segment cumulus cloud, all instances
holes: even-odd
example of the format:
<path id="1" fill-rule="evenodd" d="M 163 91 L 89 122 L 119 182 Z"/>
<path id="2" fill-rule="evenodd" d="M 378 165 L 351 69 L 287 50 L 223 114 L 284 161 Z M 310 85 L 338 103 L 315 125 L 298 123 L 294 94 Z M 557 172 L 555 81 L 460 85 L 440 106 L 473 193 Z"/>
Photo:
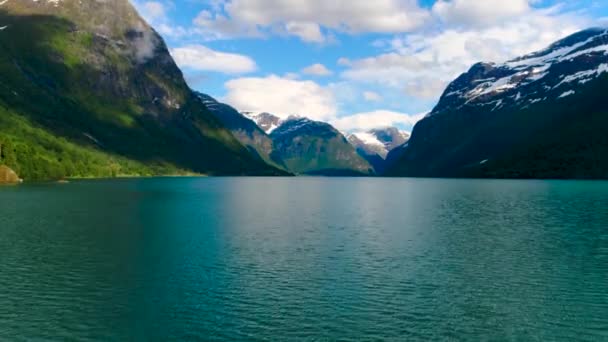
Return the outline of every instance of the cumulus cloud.
<path id="1" fill-rule="evenodd" d="M 530 0 L 485 0 L 481 1 L 477 0 L 439 0 L 433 5 L 432 10 L 433 14 L 439 17 L 444 23 L 452 25 L 475 26 L 479 26 L 494 25 L 498 22 L 525 14 L 531 11 Z"/>
<path id="2" fill-rule="evenodd" d="M 257 27 L 234 21 L 220 13 L 203 10 L 196 17 L 193 22 L 195 26 L 192 30 L 192 32 L 197 33 L 205 39 L 210 40 L 227 39 L 235 37 L 263 37 L 263 33 L 259 31 Z"/>
<path id="3" fill-rule="evenodd" d="M 312 81 L 305 81 L 281 77 L 276 75 L 271 75 L 266 77 L 239 78 L 228 81 L 225 85 L 227 93 L 223 100 L 241 111 L 264 112 L 269 112 L 286 119 L 289 115 L 301 115 L 317 120 L 327 120 L 335 117 L 337 109 L 336 101 L 332 92 Z"/>
<path id="4" fill-rule="evenodd" d="M 342 57 L 338 59 L 337 63 L 341 66 L 350 66 L 351 64 L 350 58 Z"/>
<path id="5" fill-rule="evenodd" d="M 525 15 L 491 26 L 483 27 L 472 26 L 465 28 L 445 28 L 439 31 L 422 32 L 394 38 L 384 42 L 389 51 L 371 57 L 353 60 L 342 58 L 342 65 L 348 68 L 340 74 L 345 80 L 379 85 L 400 90 L 414 98 L 437 98 L 448 83 L 475 63 L 482 61 L 501 62 L 545 47 L 551 43 L 588 25 L 585 19 L 568 13 L 556 13 L 556 8 L 546 10 L 533 10 Z"/>
<path id="6" fill-rule="evenodd" d="M 164 4 L 160 2 L 156 1 L 150 1 L 141 3 L 137 6 L 140 14 L 148 21 L 165 20 L 166 18 L 166 9 Z"/>
<path id="7" fill-rule="evenodd" d="M 254 60 L 247 56 L 236 54 L 216 51 L 201 45 L 189 45 L 169 50 L 179 67 L 187 68 L 199 71 L 209 71 L 230 74 L 238 74 L 252 72 L 256 70 L 257 66 Z"/>
<path id="8" fill-rule="evenodd" d="M 145 1 L 131 0 L 132 4 L 136 7 L 141 16 L 160 33 L 164 36 L 173 37 L 181 37 L 193 33 L 190 29 L 177 25 L 173 25 L 169 17 L 169 11 L 175 8 L 172 2 L 150 1 Z"/>
<path id="9" fill-rule="evenodd" d="M 306 42 L 321 43 L 325 42 L 326 38 L 323 34 L 319 25 L 313 22 L 305 22 L 291 21 L 285 24 L 285 29 L 288 34 L 294 35 Z"/>
<path id="10" fill-rule="evenodd" d="M 375 32 L 380 33 L 397 33 L 410 31 L 423 25 L 426 19 L 430 16 L 429 12 L 418 5 L 416 0 L 386 0 L 364 1 L 340 0 L 310 0 L 306 1 L 296 0 L 235 0 L 229 1 L 224 0 L 216 2 L 215 11 L 204 10 L 195 22 L 203 30 L 218 37 L 226 37 L 240 35 L 252 35 L 255 31 L 260 35 L 263 31 L 286 32 L 308 42 L 323 42 L 327 38 L 321 28 L 338 32 L 359 33 Z"/>
<path id="11" fill-rule="evenodd" d="M 373 102 L 377 102 L 382 100 L 382 98 L 378 93 L 370 91 L 364 91 L 363 93 L 363 97 L 366 101 Z"/>
<path id="12" fill-rule="evenodd" d="M 302 70 L 302 74 L 303 73 L 307 75 L 320 76 L 328 76 L 333 74 L 334 73 L 322 64 L 317 63 L 307 67 Z"/>
<path id="13" fill-rule="evenodd" d="M 406 127 L 411 127 L 425 116 L 426 113 L 415 114 L 413 115 L 397 112 L 384 110 L 378 110 L 376 111 L 361 113 L 335 119 L 330 122 L 333 126 L 342 131 L 352 132 L 355 131 L 366 131 L 371 129 L 391 126 Z"/>

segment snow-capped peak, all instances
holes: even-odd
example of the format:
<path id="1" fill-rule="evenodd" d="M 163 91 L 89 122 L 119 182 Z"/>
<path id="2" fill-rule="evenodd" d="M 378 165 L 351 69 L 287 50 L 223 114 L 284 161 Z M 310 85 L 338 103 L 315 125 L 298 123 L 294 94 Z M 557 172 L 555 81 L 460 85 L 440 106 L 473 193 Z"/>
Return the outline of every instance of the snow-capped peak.
<path id="1" fill-rule="evenodd" d="M 507 62 L 501 65 L 496 65 L 495 68 L 502 69 L 510 69 L 517 72 L 501 78 L 494 78 L 482 83 L 465 95 L 470 100 L 482 95 L 502 92 L 517 87 L 521 85 L 538 81 L 548 75 L 548 70 L 555 64 L 566 61 L 570 61 L 579 56 L 594 53 L 600 53 L 606 55 L 608 52 L 608 45 L 605 41 L 608 36 L 608 30 L 588 30 L 595 33 L 595 34 L 583 41 L 564 46 L 562 42 L 553 45 L 545 50 L 518 58 Z"/>
<path id="2" fill-rule="evenodd" d="M 384 143 L 383 143 L 373 134 L 369 132 L 357 132 L 349 135 L 349 137 L 354 137 L 358 139 L 363 143 L 367 145 L 372 145 L 384 147 Z"/>
<path id="3" fill-rule="evenodd" d="M 565 93 L 569 95 L 576 93 L 571 88 L 587 83 L 608 71 L 608 29 L 591 29 L 576 33 L 559 41 L 543 50 L 514 59 L 501 64 L 487 63 L 478 63 L 448 86 L 438 105 L 431 115 L 445 111 L 455 110 L 467 104 L 472 105 L 487 106 L 489 112 L 498 110 L 511 105 L 518 104 L 522 106 L 530 105 L 548 99 L 559 99 L 567 96 L 559 96 Z"/>
<path id="4" fill-rule="evenodd" d="M 368 153 L 374 153 L 383 158 L 387 157 L 388 153 L 397 147 L 403 145 L 409 138 L 409 134 L 394 127 L 387 127 L 383 128 L 379 128 L 366 131 L 352 133 L 347 136 L 348 140 L 355 148 L 366 151 Z"/>
<path id="5" fill-rule="evenodd" d="M 258 113 L 254 112 L 242 112 L 241 114 L 246 117 L 253 121 L 263 130 L 268 134 L 272 133 L 276 129 L 285 121 L 280 118 L 272 114 L 265 112 Z"/>

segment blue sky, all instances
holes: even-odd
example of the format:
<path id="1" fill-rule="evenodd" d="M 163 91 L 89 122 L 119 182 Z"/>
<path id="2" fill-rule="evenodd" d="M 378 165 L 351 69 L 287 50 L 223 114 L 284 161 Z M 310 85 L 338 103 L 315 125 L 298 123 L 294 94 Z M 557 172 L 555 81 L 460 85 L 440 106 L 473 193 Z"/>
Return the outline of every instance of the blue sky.
<path id="1" fill-rule="evenodd" d="M 226 102 L 243 111 L 267 111 L 283 117 L 295 114 L 331 122 L 343 131 L 365 130 L 379 126 L 394 125 L 407 130 L 434 106 L 447 84 L 477 61 L 500 62 L 544 47 L 554 41 L 578 30 L 592 26 L 605 26 L 608 22 L 608 2 L 595 0 L 570 1 L 548 0 L 331 0 L 132 0 L 141 13 L 165 38 L 174 57 L 184 72 L 191 87 Z"/>

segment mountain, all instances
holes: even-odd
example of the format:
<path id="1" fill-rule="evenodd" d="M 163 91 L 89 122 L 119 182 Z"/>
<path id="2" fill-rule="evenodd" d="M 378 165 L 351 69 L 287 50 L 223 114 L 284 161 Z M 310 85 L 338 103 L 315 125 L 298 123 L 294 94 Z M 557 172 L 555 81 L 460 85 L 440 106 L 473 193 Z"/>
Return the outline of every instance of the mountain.
<path id="1" fill-rule="evenodd" d="M 389 153 L 396 148 L 406 143 L 409 138 L 409 134 L 400 130 L 395 127 L 388 127 L 375 129 L 365 132 L 352 133 L 347 136 L 349 143 L 354 146 L 358 154 L 368 161 L 373 167 L 376 173 L 380 174 L 385 171 L 387 157 Z"/>
<path id="2" fill-rule="evenodd" d="M 386 174 L 395 176 L 497 177 L 503 178 L 608 178 L 608 172 L 608 108 L 608 99 L 605 94 L 608 90 L 608 29 L 590 29 L 577 33 L 557 42 L 545 49 L 501 64 L 478 63 L 448 86 L 434 110 L 416 125 L 401 157 Z"/>
<path id="3" fill-rule="evenodd" d="M 285 121 L 270 134 L 277 152 L 285 163 L 289 171 L 299 174 L 314 174 L 335 176 L 340 175 L 367 175 L 373 172 L 371 166 L 360 156 L 356 152 L 343 135 L 329 124 L 298 117 L 291 117 Z"/>
<path id="4" fill-rule="evenodd" d="M 163 40 L 138 14 L 127 0 L 5 0 L 0 2 L 0 135 L 0 163 L 8 166 L 26 180 L 72 177 L 104 177 L 120 175 L 150 175 L 194 172 L 208 174 L 275 174 L 279 171 L 251 155 L 207 109 L 200 98 L 191 91 L 169 53 Z"/>
<path id="5" fill-rule="evenodd" d="M 247 148 L 252 155 L 269 164 L 285 170 L 286 168 L 280 156 L 274 150 L 274 144 L 272 140 L 255 122 L 241 114 L 235 109 L 227 104 L 221 103 L 210 96 L 198 93 L 198 96 L 209 111 L 216 116 L 233 135 L 238 140 Z"/>
<path id="6" fill-rule="evenodd" d="M 282 119 L 272 114 L 264 112 L 260 113 L 244 112 L 243 115 L 256 123 L 258 127 L 260 127 L 265 133 L 269 134 L 283 123 Z"/>

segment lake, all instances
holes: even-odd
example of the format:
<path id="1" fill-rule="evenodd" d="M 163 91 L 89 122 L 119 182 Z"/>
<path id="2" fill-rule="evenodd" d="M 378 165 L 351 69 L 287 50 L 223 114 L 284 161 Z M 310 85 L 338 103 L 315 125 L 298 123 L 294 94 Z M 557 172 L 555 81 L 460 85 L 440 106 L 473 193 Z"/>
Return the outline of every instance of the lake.
<path id="1" fill-rule="evenodd" d="M 79 181 L 66 184 L 35 184 L 0 188 L 0 340 L 218 340 L 532 340 L 591 341 L 608 340 L 608 182 L 346 178 L 309 178 L 180 178 Z"/>

